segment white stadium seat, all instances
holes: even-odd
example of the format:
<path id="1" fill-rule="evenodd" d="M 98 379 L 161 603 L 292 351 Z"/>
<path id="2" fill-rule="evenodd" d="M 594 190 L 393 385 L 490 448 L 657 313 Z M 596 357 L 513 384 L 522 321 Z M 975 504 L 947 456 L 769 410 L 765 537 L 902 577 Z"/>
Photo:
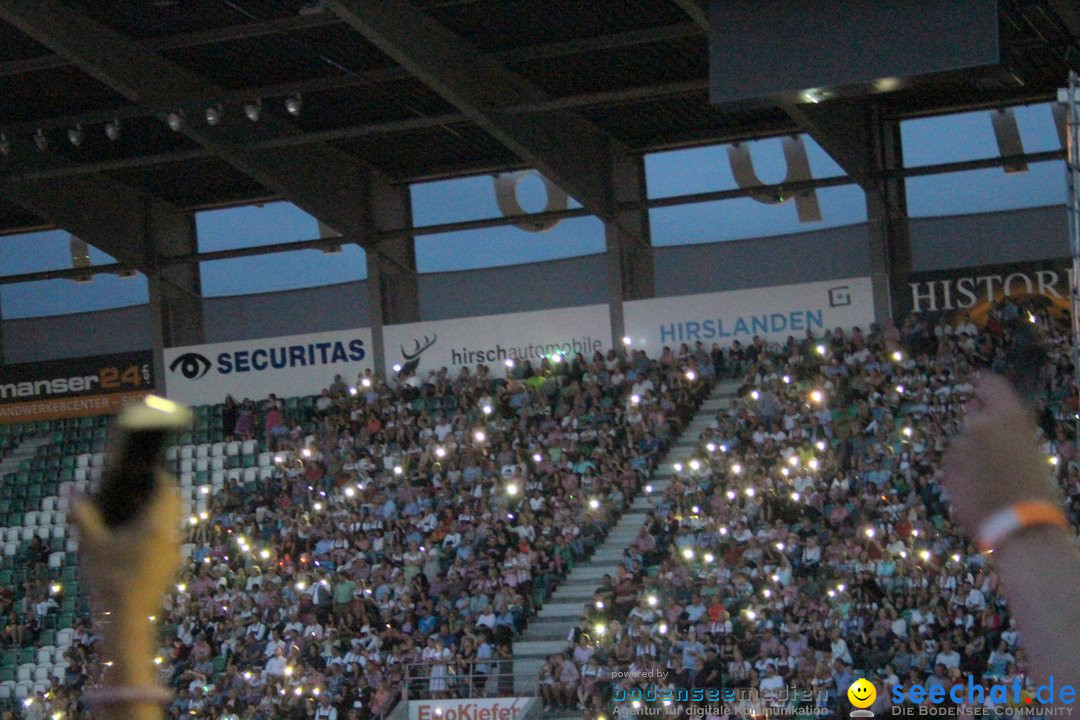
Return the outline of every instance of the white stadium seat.
<path id="1" fill-rule="evenodd" d="M 186 459 L 190 459 L 194 458 L 195 445 L 185 445 L 180 448 L 180 456 L 181 460 Z"/>
<path id="2" fill-rule="evenodd" d="M 204 458 L 209 457 L 210 445 L 208 444 L 201 444 L 195 447 L 195 458 Z"/>
<path id="3" fill-rule="evenodd" d="M 54 510 L 56 502 L 58 498 L 51 496 L 47 496 L 42 499 L 42 510 L 50 512 Z"/>
<path id="4" fill-rule="evenodd" d="M 179 456 L 179 448 L 176 446 L 170 446 L 166 448 L 166 460 L 171 461 L 176 461 Z"/>
<path id="5" fill-rule="evenodd" d="M 221 442 L 217 442 L 212 444 L 211 448 L 210 457 L 222 457 L 225 453 L 225 443 Z"/>
<path id="6" fill-rule="evenodd" d="M 38 521 L 39 513 L 35 511 L 30 511 L 25 513 L 24 514 L 23 523 L 24 527 L 35 527 L 38 525 Z"/>
<path id="7" fill-rule="evenodd" d="M 242 443 L 241 450 L 242 455 L 251 455 L 256 453 L 258 449 L 258 445 L 257 441 L 253 440 L 247 440 Z"/>

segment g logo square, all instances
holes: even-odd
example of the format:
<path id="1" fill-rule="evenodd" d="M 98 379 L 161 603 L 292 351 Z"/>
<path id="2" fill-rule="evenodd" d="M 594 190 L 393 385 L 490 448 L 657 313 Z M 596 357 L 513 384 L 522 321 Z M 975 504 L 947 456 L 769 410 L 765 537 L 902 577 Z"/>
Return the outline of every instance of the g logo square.
<path id="1" fill-rule="evenodd" d="M 828 289 L 829 307 L 835 307 L 850 306 L 852 302 L 850 291 L 850 286 L 839 286 Z"/>

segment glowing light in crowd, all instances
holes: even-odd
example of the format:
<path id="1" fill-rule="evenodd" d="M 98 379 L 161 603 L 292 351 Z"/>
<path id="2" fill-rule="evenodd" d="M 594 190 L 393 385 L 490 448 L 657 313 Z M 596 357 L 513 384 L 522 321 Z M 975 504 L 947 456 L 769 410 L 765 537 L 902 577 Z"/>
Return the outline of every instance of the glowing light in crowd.
<path id="1" fill-rule="evenodd" d="M 781 378 L 784 384 L 789 384 L 791 383 L 791 379 L 789 375 L 785 375 Z"/>
<path id="2" fill-rule="evenodd" d="M 687 380 L 692 381 L 696 380 L 697 375 L 694 370 L 686 370 L 685 376 Z"/>
<path id="3" fill-rule="evenodd" d="M 486 415 L 490 415 L 493 411 L 492 405 L 486 404 L 482 407 L 482 412 Z"/>
<path id="4" fill-rule="evenodd" d="M 541 463 L 543 459 L 543 457 L 541 453 L 538 452 L 533 454 L 532 459 L 537 463 Z"/>
<path id="5" fill-rule="evenodd" d="M 760 399 L 760 395 L 759 391 L 755 389 L 755 390 L 751 391 L 750 395 L 752 399 L 756 401 Z"/>
<path id="6" fill-rule="evenodd" d="M 682 554 L 684 558 L 688 560 L 692 560 L 694 556 L 694 552 L 693 548 L 687 547 L 682 550 Z"/>
<path id="7" fill-rule="evenodd" d="M 782 467 L 780 471 L 783 476 L 786 477 L 790 476 L 790 472 L 788 468 L 784 467 Z"/>
<path id="8" fill-rule="evenodd" d="M 811 391 L 809 396 L 811 401 L 817 404 L 821 404 L 824 400 L 824 394 L 820 389 L 816 389 Z"/>
<path id="9" fill-rule="evenodd" d="M 898 394 L 903 394 L 905 393 L 905 389 L 903 385 L 902 384 L 898 384 L 895 389 Z"/>
<path id="10" fill-rule="evenodd" d="M 595 605 L 596 609 L 600 610 L 604 609 L 604 602 L 599 600 L 595 602 Z"/>
<path id="11" fill-rule="evenodd" d="M 399 364 L 395 363 L 392 368 L 395 373 L 397 373 L 401 372 L 402 366 Z"/>
<path id="12" fill-rule="evenodd" d="M 810 469 L 815 471 L 819 469 L 820 465 L 819 461 L 815 458 L 811 458 L 807 464 Z"/>
<path id="13" fill-rule="evenodd" d="M 404 471 L 402 466 L 400 465 L 395 465 L 393 468 L 393 474 L 396 475 L 402 475 Z"/>
<path id="14" fill-rule="evenodd" d="M 647 602 L 650 606 L 655 607 L 658 603 L 658 598 L 654 595 L 649 595 L 647 598 Z"/>
<path id="15" fill-rule="evenodd" d="M 873 527 L 867 527 L 864 532 L 867 538 L 871 539 L 875 537 L 876 532 Z"/>
<path id="16" fill-rule="evenodd" d="M 731 473 L 738 475 L 742 473 L 742 466 L 738 463 L 734 463 L 731 467 Z"/>
<path id="17" fill-rule="evenodd" d="M 689 462 L 690 470 L 696 471 L 701 468 L 701 464 L 698 460 L 694 459 Z"/>
<path id="18" fill-rule="evenodd" d="M 700 507 L 696 505 L 691 508 L 691 512 L 695 515 L 700 514 Z"/>
<path id="19" fill-rule="evenodd" d="M 438 458 L 442 458 L 446 456 L 446 452 L 445 448 L 441 446 L 437 446 L 435 449 L 435 454 Z"/>
<path id="20" fill-rule="evenodd" d="M 512 497 L 517 495 L 519 492 L 519 486 L 515 483 L 508 483 L 506 486 L 506 491 L 507 495 Z"/>
<path id="21" fill-rule="evenodd" d="M 824 344 L 818 344 L 815 349 L 817 353 L 822 356 L 826 355 L 827 349 Z"/>
<path id="22" fill-rule="evenodd" d="M 826 447 L 826 443 L 822 440 L 819 440 L 815 443 L 815 447 L 820 451 L 824 451 Z"/>
<path id="23" fill-rule="evenodd" d="M 790 496 L 792 501 L 797 502 L 801 501 L 800 500 L 800 493 L 796 491 L 797 492 L 792 492 Z"/>
<path id="24" fill-rule="evenodd" d="M 736 497 L 736 492 L 733 490 L 728 490 L 726 494 L 728 499 L 733 501 Z"/>
<path id="25" fill-rule="evenodd" d="M 628 346 L 632 344 L 632 339 L 628 336 L 624 336 L 622 339 L 622 343 L 624 346 Z"/>
<path id="26" fill-rule="evenodd" d="M 264 549 L 260 551 L 259 555 L 261 559 L 266 560 L 271 557 L 271 553 L 268 549 Z"/>
<path id="27" fill-rule="evenodd" d="M 350 486 L 345 488 L 344 493 L 347 497 L 352 498 L 355 496 L 356 492 L 353 487 Z"/>
<path id="28" fill-rule="evenodd" d="M 756 611 L 752 608 L 748 608 L 744 611 L 747 618 L 752 621 L 756 619 L 757 615 Z"/>
<path id="29" fill-rule="evenodd" d="M 707 450 L 711 453 L 715 453 L 717 449 L 716 443 L 710 442 L 706 445 Z"/>
<path id="30" fill-rule="evenodd" d="M 514 359 L 508 358 L 504 361 L 504 365 L 508 368 L 513 368 L 515 365 Z"/>
<path id="31" fill-rule="evenodd" d="M 349 388 L 349 391 L 350 395 L 355 396 L 358 394 L 358 389 L 354 386 L 353 386 Z"/>
<path id="32" fill-rule="evenodd" d="M 673 465 L 673 469 L 677 472 L 682 472 L 683 470 L 683 464 L 678 462 Z"/>
<path id="33" fill-rule="evenodd" d="M 793 454 L 793 455 L 789 456 L 787 461 L 789 465 L 793 467 L 797 467 L 799 465 L 800 461 L 798 456 Z"/>
<path id="34" fill-rule="evenodd" d="M 902 431 L 903 435 L 909 438 L 913 436 L 913 429 L 909 426 L 905 426 Z"/>
<path id="35" fill-rule="evenodd" d="M 473 435 L 475 442 L 481 443 L 485 441 L 487 437 L 485 432 L 482 430 L 476 430 Z"/>
<path id="36" fill-rule="evenodd" d="M 708 552 L 704 554 L 703 559 L 706 564 L 711 563 L 716 559 L 712 552 Z"/>
<path id="37" fill-rule="evenodd" d="M 598 499 L 593 498 L 589 500 L 589 507 L 594 510 L 598 509 L 600 507 L 600 503 Z"/>
<path id="38" fill-rule="evenodd" d="M 1058 465 L 1060 461 L 1059 457 L 1055 455 L 1053 455 L 1048 458 L 1049 463 L 1054 466 Z"/>
<path id="39" fill-rule="evenodd" d="M 922 549 L 919 554 L 920 558 L 924 561 L 928 561 L 931 557 L 931 553 L 926 549 Z"/>
<path id="40" fill-rule="evenodd" d="M 653 491 L 653 485 L 651 484 L 646 484 L 644 488 L 644 490 L 647 494 L 651 494 Z"/>
<path id="41" fill-rule="evenodd" d="M 372 383 L 371 382 L 370 378 L 364 377 L 361 382 L 362 386 L 366 388 L 370 388 Z"/>
<path id="42" fill-rule="evenodd" d="M 898 362 L 902 361 L 903 357 L 902 353 L 898 350 L 893 352 L 891 356 L 894 361 Z"/>
<path id="43" fill-rule="evenodd" d="M 640 395 L 636 394 L 632 394 L 630 398 L 633 405 L 637 405 L 641 403 L 641 399 Z"/>
<path id="44" fill-rule="evenodd" d="M 745 490 L 745 494 L 749 497 L 754 497 L 756 493 L 756 491 L 754 487 L 747 487 Z"/>
<path id="45" fill-rule="evenodd" d="M 657 629 L 660 634 L 666 634 L 668 631 L 668 625 L 665 623 L 660 623 Z"/>

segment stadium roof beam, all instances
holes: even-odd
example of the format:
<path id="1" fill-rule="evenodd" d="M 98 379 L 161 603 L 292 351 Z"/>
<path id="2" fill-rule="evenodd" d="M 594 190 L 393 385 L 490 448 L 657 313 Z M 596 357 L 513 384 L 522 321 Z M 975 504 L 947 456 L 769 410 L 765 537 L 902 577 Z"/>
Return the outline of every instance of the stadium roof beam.
<path id="1" fill-rule="evenodd" d="M 853 99 L 841 98 L 818 103 L 798 104 L 784 104 L 782 109 L 829 154 L 839 167 L 868 192 L 874 189 L 873 165 L 871 161 L 871 142 L 872 132 L 869 103 L 864 99 Z"/>
<path id="2" fill-rule="evenodd" d="M 653 296 L 653 272 L 647 213 L 643 211 L 619 211 L 619 200 L 644 198 L 644 186 L 636 169 L 643 163 L 596 126 L 571 111 L 554 107 L 543 113 L 525 115 L 508 113 L 504 108 L 550 101 L 546 93 L 510 70 L 404 0 L 327 0 L 327 7 L 372 43 L 521 159 L 540 170 L 543 175 L 605 222 L 609 305 L 614 344 L 624 333 L 622 301 Z"/>
<path id="3" fill-rule="evenodd" d="M 73 178 L 16 180 L 0 184 L 0 197 L 29 211 L 116 258 L 120 266 L 106 266 L 139 270 L 147 275 L 156 376 L 163 379 L 162 348 L 172 345 L 200 344 L 204 337 L 200 274 L 197 264 L 164 264 L 161 259 L 197 251 L 194 215 L 104 175 L 86 175 Z M 11 150 L 30 154 L 29 141 L 24 141 Z"/>
<path id="4" fill-rule="evenodd" d="M 381 177 L 352 157 L 323 143 L 250 149 L 252 145 L 268 139 L 300 135 L 297 125 L 266 112 L 259 123 L 252 123 L 235 113 L 224 115 L 216 126 L 203 122 L 204 98 L 225 96 L 226 91 L 153 52 L 138 43 L 57 0 L 0 0 L 0 17 L 129 100 L 156 108 L 163 120 L 168 113 L 185 113 L 178 130 L 234 167 L 289 200 L 370 253 L 379 252 L 375 230 L 364 194 Z"/>
<path id="5" fill-rule="evenodd" d="M 487 56 L 405 0 L 327 0 L 327 7 L 391 58 L 522 159 L 533 166 L 596 215 L 608 222 L 617 221 L 613 176 L 616 162 L 627 155 L 626 150 L 595 126 L 572 112 L 556 109 L 537 115 L 509 115 L 503 108 L 549 101 L 548 95 L 501 64 L 497 59 Z"/>

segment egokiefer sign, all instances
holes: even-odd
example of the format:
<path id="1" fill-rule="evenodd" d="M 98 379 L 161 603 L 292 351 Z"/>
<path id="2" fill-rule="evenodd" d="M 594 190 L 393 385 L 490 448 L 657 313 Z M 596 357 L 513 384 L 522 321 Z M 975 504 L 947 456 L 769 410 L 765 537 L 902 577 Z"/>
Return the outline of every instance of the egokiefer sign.
<path id="1" fill-rule="evenodd" d="M 155 389 L 152 352 L 144 351 L 42 362 L 0 366 L 0 423 L 32 421 L 116 413 L 126 404 L 137 401 Z"/>
<path id="2" fill-rule="evenodd" d="M 529 360 L 535 365 L 543 358 L 558 354 L 565 356 L 607 351 L 611 344 L 610 318 L 607 305 L 588 306 L 394 325 L 383 328 L 387 373 L 397 366 L 425 373 L 429 370 L 444 367 L 455 369 L 465 366 L 488 365 L 494 370 L 508 359 L 518 362 Z"/>
<path id="3" fill-rule="evenodd" d="M 190 404 L 221 403 L 228 393 L 237 398 L 263 399 L 272 392 L 282 396 L 314 395 L 330 385 L 337 373 L 352 384 L 362 371 L 372 368 L 370 355 L 371 337 L 369 328 L 351 330 L 165 349 L 164 356 L 166 394 L 171 399 Z"/>
<path id="4" fill-rule="evenodd" d="M 537 700 L 529 697 L 498 698 L 409 701 L 409 720 L 516 720 L 525 717 L 528 707 Z"/>
<path id="5" fill-rule="evenodd" d="M 713 343 L 728 345 L 737 340 L 746 345 L 756 335 L 768 341 L 784 341 L 789 335 L 800 339 L 808 329 L 819 335 L 824 329 L 861 327 L 865 330 L 873 320 L 872 282 L 867 276 L 823 282 L 759 288 L 627 302 L 625 306 L 626 330 L 634 348 L 643 349 L 656 356 L 665 345 L 677 349 L 682 342 L 691 346 L 698 340 L 710 347 Z"/>

